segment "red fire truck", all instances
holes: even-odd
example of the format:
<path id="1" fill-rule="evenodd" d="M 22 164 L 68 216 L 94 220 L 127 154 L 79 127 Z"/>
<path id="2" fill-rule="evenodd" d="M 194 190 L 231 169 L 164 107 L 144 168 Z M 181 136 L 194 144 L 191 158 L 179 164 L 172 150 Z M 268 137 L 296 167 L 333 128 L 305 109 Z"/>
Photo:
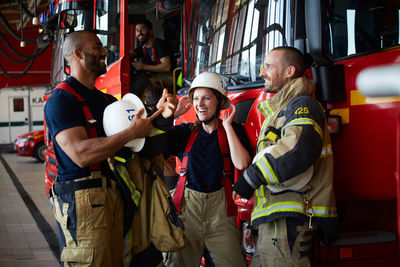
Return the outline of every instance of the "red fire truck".
<path id="1" fill-rule="evenodd" d="M 324 105 L 332 134 L 335 170 L 335 191 L 337 200 L 341 239 L 328 247 L 316 243 L 313 264 L 319 266 L 399 266 L 400 198 L 399 165 L 396 161 L 399 151 L 398 134 L 400 98 L 390 98 L 368 99 L 359 93 L 355 81 L 359 72 L 368 67 L 400 63 L 400 2 L 393 0 L 284 0 L 169 0 L 147 1 L 119 0 L 111 1 L 103 0 L 85 1 L 69 0 L 51 2 L 48 14 L 43 16 L 45 29 L 54 42 L 52 81 L 56 84 L 64 79 L 66 69 L 60 48 L 66 33 L 72 30 L 96 29 L 99 37 L 109 52 L 108 72 L 97 80 L 96 88 L 120 97 L 130 91 L 130 85 L 135 78 L 130 69 L 129 51 L 135 47 L 134 24 L 136 18 L 145 17 L 153 22 L 155 35 L 168 41 L 180 62 L 184 86 L 176 94 L 185 95 L 193 77 L 205 70 L 217 72 L 223 75 L 227 82 L 230 99 L 237 109 L 236 121 L 243 124 L 254 149 L 263 117 L 256 109 L 256 105 L 272 95 L 263 92 L 263 81 L 259 74 L 265 55 L 275 46 L 295 46 L 306 55 L 309 67 L 306 76 L 315 81 L 317 86 L 315 97 Z M 238 221 L 241 228 L 249 219 L 253 202 L 238 199 L 239 214 Z M 46 176 L 50 184 L 55 175 L 55 169 L 52 165 L 54 154 L 46 156 L 47 164 Z M 194 120 L 192 109 L 175 123 Z"/>

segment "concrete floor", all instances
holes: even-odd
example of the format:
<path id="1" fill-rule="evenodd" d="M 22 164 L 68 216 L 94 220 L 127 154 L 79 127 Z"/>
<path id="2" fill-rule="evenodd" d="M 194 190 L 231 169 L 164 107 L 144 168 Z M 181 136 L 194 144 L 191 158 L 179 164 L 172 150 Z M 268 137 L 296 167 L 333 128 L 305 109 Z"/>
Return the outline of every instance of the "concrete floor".
<path id="1" fill-rule="evenodd" d="M 0 161 L 0 267 L 5 266 L 44 266 L 42 267 L 61 266 L 32 215 L 23 199 L 17 189 L 4 163 Z M 44 177 L 45 170 L 44 165 L 33 158 L 27 157 L 19 157 L 14 153 L 6 152 L 2 152 L 1 156 L 15 175 L 19 182 L 32 200 L 37 209 L 56 234 L 57 233 L 55 220 L 48 200 L 45 194 Z"/>

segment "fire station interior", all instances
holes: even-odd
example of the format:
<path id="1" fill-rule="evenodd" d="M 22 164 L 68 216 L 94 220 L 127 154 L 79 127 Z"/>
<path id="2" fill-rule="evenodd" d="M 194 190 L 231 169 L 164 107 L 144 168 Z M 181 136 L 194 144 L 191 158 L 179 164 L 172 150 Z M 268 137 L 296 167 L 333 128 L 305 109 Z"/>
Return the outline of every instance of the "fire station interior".
<path id="1" fill-rule="evenodd" d="M 54 219 L 44 190 L 43 166 L 29 159 L 16 156 L 11 146 L 0 146 L 0 266 L 59 266 L 58 246 Z M 340 231 L 344 233 L 336 250 L 326 250 L 322 247 L 314 254 L 333 259 L 340 258 L 345 262 L 341 265 L 332 264 L 323 266 L 352 266 L 349 258 L 365 257 L 357 254 L 355 247 L 365 254 L 370 253 L 379 257 L 399 257 L 398 234 L 399 230 L 398 197 L 353 197 L 348 191 L 358 192 L 356 187 L 349 189 L 339 184 L 335 184 L 337 207 Z M 132 38 L 132 48 L 137 47 L 138 43 L 134 36 L 136 20 L 145 18 L 152 22 L 154 37 L 164 40 L 169 49 L 172 67 L 178 77 L 182 66 L 181 13 L 172 7 L 168 12 L 163 13 L 155 7 L 157 0 L 128 0 L 128 21 Z M 336 4 L 335 26 L 331 33 L 337 37 L 335 47 L 332 51 L 332 57 L 338 61 L 347 56 L 347 44 L 345 26 L 346 10 L 356 9 L 362 1 L 328 1 Z M 380 40 L 369 37 L 379 31 L 374 26 L 365 23 L 360 31 L 356 46 L 365 53 L 381 44 L 396 43 L 399 38 L 398 28 L 387 27 Z M 8 1 L 2 0 L 0 4 L 0 13 L 15 31 L 20 30 L 17 26 L 20 22 L 19 0 Z M 379 25 L 393 24 L 397 25 L 399 20 L 382 12 L 379 6 L 380 0 L 376 7 L 361 9 L 358 20 L 373 17 L 373 21 L 380 21 Z M 236 119 L 243 123 L 254 99 L 240 102 L 237 107 L 239 111 Z M 334 147 L 346 138 L 343 134 L 332 135 L 332 143 Z M 376 139 L 367 141 L 374 144 L 381 142 L 379 134 L 381 124 L 377 123 L 375 129 L 367 129 L 378 133 Z M 354 157 L 334 159 L 341 162 L 345 161 L 348 166 L 359 163 Z M 37 0 L 38 12 L 44 10 L 48 1 Z M 35 0 L 22 0 L 29 10 L 33 10 Z M 397 114 L 381 118 L 382 123 L 390 119 L 396 120 Z M 5 24 L 0 22 L 0 33 L 4 35 L 7 31 Z M 342 157 L 353 148 L 348 146 L 345 151 L 336 150 Z M 134 69 L 130 69 L 130 81 L 135 81 Z M 59 69 L 51 71 L 64 75 L 64 69 Z M 362 139 L 362 133 L 358 131 L 359 136 L 353 136 L 354 140 Z M 52 81 L 47 76 L 48 84 L 58 82 L 56 78 Z M 365 110 L 369 114 L 374 112 L 373 108 Z M 19 83 L 32 77 L 18 79 Z M 268 2 L 253 0 L 257 4 Z M 359 126 L 365 129 L 365 125 L 360 122 Z M 247 3 L 252 1 L 239 1 L 235 2 Z M 378 188 L 378 184 L 368 186 Z M 38 197 L 33 194 L 40 191 Z M 375 258 L 370 261 L 372 267 Z M 377 155 L 382 158 L 388 155 Z M 366 180 L 361 183 L 369 184 Z M 62 60 L 61 53 L 58 60 Z M 363 144 L 366 148 L 370 144 Z M 345 168 L 339 172 L 346 172 Z M 373 181 L 379 181 L 379 177 Z M 362 233 L 356 235 L 350 233 Z"/>

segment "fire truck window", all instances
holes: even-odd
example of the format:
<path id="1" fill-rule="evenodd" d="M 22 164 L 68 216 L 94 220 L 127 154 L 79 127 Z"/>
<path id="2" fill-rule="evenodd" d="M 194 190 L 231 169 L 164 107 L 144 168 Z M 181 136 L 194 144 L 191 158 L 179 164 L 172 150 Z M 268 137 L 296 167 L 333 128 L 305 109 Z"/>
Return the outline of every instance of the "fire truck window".
<path id="1" fill-rule="evenodd" d="M 400 44 L 399 27 L 400 2 L 391 0 L 375 0 L 355 1 L 342 0 L 331 2 L 329 14 L 332 14 L 329 18 L 331 32 L 330 49 L 330 53 L 333 59 L 356 55 L 362 53 L 362 54 L 375 52 L 384 49 L 396 46 Z"/>
<path id="2" fill-rule="evenodd" d="M 243 0 L 239 1 L 223 0 L 198 0 L 198 6 L 193 6 L 188 27 L 188 38 L 187 42 L 188 52 L 188 65 L 185 70 L 185 78 L 190 79 L 204 70 L 215 71 L 225 75 L 234 75 L 242 82 L 246 82 L 260 80 L 259 71 L 265 55 L 269 50 L 278 45 L 294 45 L 286 43 L 287 34 L 290 38 L 291 30 L 283 30 L 290 27 L 290 20 L 285 18 L 288 12 L 291 12 L 294 0 L 287 1 L 281 0 Z"/>
<path id="3" fill-rule="evenodd" d="M 252 27 L 254 8 L 254 2 L 251 0 L 249 3 L 247 15 L 246 21 L 244 34 L 243 47 L 249 45 L 250 41 L 250 36 L 252 31 Z"/>
<path id="4" fill-rule="evenodd" d="M 231 73 L 231 66 L 232 58 L 227 58 L 226 63 L 226 71 L 227 73 Z"/>
<path id="5" fill-rule="evenodd" d="M 219 61 L 220 62 L 222 58 L 222 54 L 224 42 L 225 34 L 225 26 L 221 28 L 219 36 L 218 46 L 217 57 L 217 61 Z"/>
<path id="6" fill-rule="evenodd" d="M 260 13 L 257 9 L 254 9 L 254 14 L 252 26 L 251 37 L 250 41 L 253 42 L 256 38 L 258 34 L 259 19 Z"/>
<path id="7" fill-rule="evenodd" d="M 242 75 L 247 77 L 251 76 L 250 75 L 249 67 L 250 69 L 249 62 L 249 50 L 246 50 L 242 52 L 241 57 L 240 71 L 240 75 Z"/>
<path id="8" fill-rule="evenodd" d="M 242 43 L 243 34 L 245 19 L 247 9 L 247 5 L 244 9 L 243 7 L 239 12 L 239 21 L 237 25 L 235 37 L 234 41 L 235 45 L 234 48 L 234 52 L 238 51 L 241 47 Z"/>
<path id="9" fill-rule="evenodd" d="M 216 32 L 214 36 L 213 35 L 214 42 L 212 46 L 212 50 L 210 56 L 211 57 L 210 60 L 211 63 L 216 63 L 216 60 L 219 41 L 219 32 L 220 31 Z"/>
<path id="10" fill-rule="evenodd" d="M 220 1 L 225 3 L 222 10 L 221 23 L 225 23 L 227 19 L 228 15 L 229 7 L 229 2 Z"/>
<path id="11" fill-rule="evenodd" d="M 120 30 L 119 27 L 120 15 L 118 7 L 119 7 L 119 1 L 96 1 L 96 28 L 99 33 L 98 36 L 104 47 L 107 51 L 109 55 L 107 59 L 107 66 L 119 59 L 119 34 Z"/>
<path id="12" fill-rule="evenodd" d="M 239 58 L 240 55 L 239 54 L 233 57 L 232 68 L 232 73 L 236 73 L 238 72 Z"/>
<path id="13" fill-rule="evenodd" d="M 221 24 L 221 19 L 222 13 L 224 2 L 223 0 L 218 0 L 216 5 L 218 8 L 216 10 L 217 16 L 217 20 L 215 24 L 218 28 Z"/>
<path id="14" fill-rule="evenodd" d="M 80 10 L 76 10 L 77 16 L 76 14 L 77 21 L 77 25 L 74 29 L 74 31 L 80 31 L 84 29 L 84 26 L 86 22 L 85 21 L 85 17 L 84 12 L 83 12 Z"/>
<path id="15" fill-rule="evenodd" d="M 271 1 L 271 4 L 268 6 L 266 23 L 265 28 L 267 32 L 265 41 L 266 43 L 266 54 L 275 47 L 284 45 L 283 38 L 283 32 L 279 31 L 284 27 L 280 26 L 284 23 L 283 19 L 284 17 L 283 10 L 284 12 L 283 5 L 278 1 Z"/>
<path id="16" fill-rule="evenodd" d="M 22 98 L 14 98 L 13 101 L 13 108 L 14 112 L 23 112 L 24 110 L 24 99 Z"/>
<path id="17" fill-rule="evenodd" d="M 238 19 L 237 20 L 238 16 L 238 13 L 237 13 L 233 16 L 232 20 L 231 29 L 232 29 L 232 33 L 229 35 L 234 37 L 236 34 L 236 27 Z M 228 55 L 231 56 L 233 52 L 234 45 L 233 40 L 229 42 L 229 46 Z"/>
<path id="18" fill-rule="evenodd" d="M 256 79 L 259 74 L 257 66 L 259 66 L 264 63 L 262 63 L 259 61 L 257 61 L 256 46 L 252 46 L 250 49 L 250 58 L 249 62 L 250 68 L 249 67 L 250 72 L 250 76 L 252 81 L 256 80 Z"/>
<path id="19" fill-rule="evenodd" d="M 218 10 L 219 5 L 217 4 L 215 4 L 213 9 L 212 16 L 209 22 L 210 24 L 215 26 L 216 28 L 217 26 L 217 22 L 218 14 L 219 8 Z"/>

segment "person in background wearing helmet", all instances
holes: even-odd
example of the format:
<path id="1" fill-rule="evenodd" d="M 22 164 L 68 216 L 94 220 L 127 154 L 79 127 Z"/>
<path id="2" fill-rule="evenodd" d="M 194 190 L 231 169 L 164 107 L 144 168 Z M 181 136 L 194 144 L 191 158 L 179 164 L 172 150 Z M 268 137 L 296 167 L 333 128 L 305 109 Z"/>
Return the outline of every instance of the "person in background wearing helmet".
<path id="1" fill-rule="evenodd" d="M 46 123 L 53 143 L 58 166 L 58 175 L 52 190 L 54 203 L 53 207 L 58 226 L 61 256 L 61 260 L 64 264 L 78 266 L 122 266 L 123 214 L 123 205 L 121 196 L 106 159 L 121 149 L 127 142 L 136 138 L 148 136 L 152 128 L 152 120 L 164 110 L 162 108 L 147 119 L 141 119 L 142 109 L 133 119 L 129 128 L 109 137 L 105 137 L 103 126 L 103 113 L 106 106 L 117 100 L 110 95 L 105 94 L 95 88 L 95 79 L 106 72 L 105 60 L 108 55 L 96 34 L 91 32 L 73 32 L 66 37 L 63 47 L 63 54 L 71 69 L 71 75 L 53 91 L 52 95 L 47 102 L 44 109 Z"/>
<path id="2" fill-rule="evenodd" d="M 312 97 L 315 87 L 313 81 L 302 77 L 305 69 L 303 55 L 300 51 L 292 47 L 278 47 L 271 50 L 265 58 L 264 67 L 260 74 L 265 80 L 265 86 L 264 91 L 276 93 L 273 97 L 259 104 L 258 108 L 265 117 L 260 133 L 257 145 L 257 154 L 253 162 L 238 179 L 234 186 L 233 199 L 237 194 L 249 200 L 255 191 L 251 223 L 253 229 L 258 229 L 258 240 L 252 260 L 251 266 L 310 266 L 310 260 L 314 234 L 319 234 L 322 241 L 328 244 L 334 241 L 337 237 L 337 216 L 333 185 L 333 158 L 329 133 L 323 109 L 319 103 Z M 245 242 L 252 241 L 245 238 Z"/>
<path id="3" fill-rule="evenodd" d="M 185 100 L 193 104 L 198 120 L 194 123 L 182 124 L 175 126 L 168 131 L 168 151 L 179 157 L 182 163 L 179 180 L 174 195 L 174 202 L 184 222 L 184 230 L 187 243 L 182 251 L 171 253 L 166 257 L 166 266 L 171 267 L 185 266 L 190 267 L 199 266 L 205 249 L 207 249 L 216 266 L 247 266 L 241 246 L 239 231 L 235 223 L 236 207 L 231 198 L 233 171 L 233 166 L 241 170 L 247 167 L 250 162 L 250 145 L 244 130 L 237 124 L 233 122 L 236 110 L 227 97 L 225 84 L 221 76 L 215 73 L 205 72 L 195 78 L 188 93 L 188 97 L 180 101 L 175 116 Z M 219 119 L 220 111 L 231 107 L 231 113 L 225 112 L 224 119 Z"/>

